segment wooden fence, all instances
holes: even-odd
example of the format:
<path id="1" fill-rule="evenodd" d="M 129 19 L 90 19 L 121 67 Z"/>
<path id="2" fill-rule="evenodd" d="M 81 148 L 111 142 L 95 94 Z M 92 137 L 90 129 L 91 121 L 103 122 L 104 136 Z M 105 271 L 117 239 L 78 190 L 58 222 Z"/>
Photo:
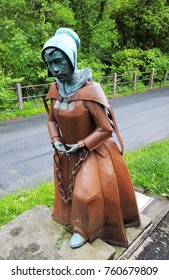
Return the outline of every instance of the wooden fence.
<path id="1" fill-rule="evenodd" d="M 43 98 L 41 99 L 45 98 L 46 94 L 45 91 L 45 87 L 48 86 L 49 88 L 50 84 L 31 85 L 27 86 L 23 86 L 19 83 L 17 83 L 16 86 L 16 96 L 18 97 L 18 101 L 19 109 L 23 109 L 24 107 L 24 101 L 38 98 Z M 28 89 L 32 90 L 32 89 L 34 90 L 36 88 L 42 88 L 43 93 L 33 94 L 34 95 L 29 94 L 26 96 L 23 95 L 23 89 L 27 89 L 28 91 Z"/>
<path id="2" fill-rule="evenodd" d="M 139 90 L 141 90 L 140 83 L 144 89 L 152 89 L 154 86 L 157 87 L 165 86 L 167 82 L 168 74 L 167 70 L 163 71 L 160 76 L 155 74 L 154 68 L 149 72 L 137 72 L 135 71 L 123 74 L 119 74 L 115 73 L 111 75 L 102 78 L 101 84 L 103 85 L 105 92 L 109 91 L 109 95 L 115 95 L 119 93 L 124 92 L 126 89 L 134 92 Z M 24 86 L 19 83 L 17 83 L 15 87 L 11 88 L 6 88 L 2 90 L 13 90 L 13 97 L 5 100 L 5 102 L 8 102 L 9 104 L 8 108 L 10 109 L 10 103 L 17 103 L 14 110 L 18 109 L 24 109 L 24 103 L 29 100 L 41 99 L 41 101 L 45 98 L 46 91 L 50 84 L 46 84 L 34 85 Z M 4 111 L 2 107 L 3 107 L 1 103 L 1 112 Z M 42 101 L 39 106 L 44 106 Z"/>
<path id="3" fill-rule="evenodd" d="M 1 90 L 5 91 L 13 91 L 12 98 L 5 99 L 4 102 L 5 103 L 9 104 L 8 109 L 5 111 L 14 111 L 18 109 L 24 109 L 24 105 L 26 101 L 35 100 L 39 100 L 42 102 L 39 102 L 40 106 L 43 106 L 43 102 L 42 101 L 45 97 L 46 96 L 47 88 L 49 88 L 50 84 L 29 85 L 27 86 L 21 85 L 20 83 L 16 83 L 16 86 L 14 87 L 9 88 L 1 89 L 0 91 L 1 92 Z M 0 113 L 4 111 L 2 107 L 3 104 L 1 104 Z M 31 107 L 38 107 L 37 103 L 35 106 L 32 105 Z M 14 105 L 16 106 L 11 106 Z"/>
<path id="4" fill-rule="evenodd" d="M 142 89 L 146 90 L 147 89 L 151 89 L 154 87 L 158 87 L 165 86 L 169 81 L 167 80 L 168 78 L 168 72 L 169 71 L 165 70 L 157 75 L 154 69 L 150 69 L 152 70 L 148 72 L 141 72 L 133 71 L 128 73 L 122 74 L 115 73 L 111 75 L 104 77 L 104 81 L 106 78 L 105 86 L 105 90 L 107 86 L 108 87 L 111 94 L 115 95 L 122 92 L 131 90 L 129 91 L 135 92 Z"/>

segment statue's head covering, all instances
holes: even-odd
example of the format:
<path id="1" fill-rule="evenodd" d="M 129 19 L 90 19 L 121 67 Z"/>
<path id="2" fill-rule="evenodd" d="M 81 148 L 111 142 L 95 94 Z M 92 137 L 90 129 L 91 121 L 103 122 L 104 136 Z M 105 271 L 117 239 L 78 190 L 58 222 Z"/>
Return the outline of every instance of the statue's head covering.
<path id="1" fill-rule="evenodd" d="M 45 63 L 44 56 L 44 54 L 47 49 L 51 49 L 51 51 L 55 50 L 55 48 L 59 49 L 65 53 L 68 57 L 71 63 L 74 70 L 75 72 L 77 68 L 77 51 L 80 46 L 80 40 L 78 35 L 72 29 L 66 28 L 59 28 L 56 32 L 54 36 L 49 39 L 44 45 L 42 51 L 42 57 Z M 52 76 L 49 70 L 49 76 Z"/>

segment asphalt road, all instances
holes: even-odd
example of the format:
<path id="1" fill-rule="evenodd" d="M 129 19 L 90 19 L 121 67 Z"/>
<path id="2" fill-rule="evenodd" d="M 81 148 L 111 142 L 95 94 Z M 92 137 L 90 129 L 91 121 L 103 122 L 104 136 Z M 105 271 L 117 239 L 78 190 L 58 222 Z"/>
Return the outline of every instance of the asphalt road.
<path id="1" fill-rule="evenodd" d="M 22 188 L 28 188 L 32 186 L 37 185 L 42 181 L 53 181 L 53 171 L 52 167 L 53 157 L 53 149 L 50 144 L 50 140 L 47 129 L 47 114 L 44 115 L 18 120 L 0 123 L 0 196 L 2 196 L 6 193 L 15 192 Z M 123 97 L 111 99 L 110 103 L 114 111 L 119 129 L 124 142 L 126 151 L 133 150 L 157 140 L 169 138 L 169 87 L 157 90 L 153 90 L 145 93 L 141 93 Z"/>
<path id="2" fill-rule="evenodd" d="M 147 239 L 146 245 L 142 251 L 136 258 L 138 260 L 169 260 L 169 211 L 167 214 L 161 221 Z"/>

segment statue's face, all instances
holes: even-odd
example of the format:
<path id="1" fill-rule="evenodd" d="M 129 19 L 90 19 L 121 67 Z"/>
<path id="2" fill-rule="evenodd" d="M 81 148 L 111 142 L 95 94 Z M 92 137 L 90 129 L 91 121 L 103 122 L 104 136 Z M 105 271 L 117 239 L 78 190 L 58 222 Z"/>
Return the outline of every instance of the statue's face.
<path id="1" fill-rule="evenodd" d="M 64 82 L 69 82 L 71 79 L 72 75 L 74 71 L 70 61 L 66 54 L 60 50 L 56 50 L 52 52 L 48 54 L 49 53 L 45 53 L 44 56 L 45 61 L 49 70 L 53 76 L 57 78 L 59 82 L 63 83 Z"/>

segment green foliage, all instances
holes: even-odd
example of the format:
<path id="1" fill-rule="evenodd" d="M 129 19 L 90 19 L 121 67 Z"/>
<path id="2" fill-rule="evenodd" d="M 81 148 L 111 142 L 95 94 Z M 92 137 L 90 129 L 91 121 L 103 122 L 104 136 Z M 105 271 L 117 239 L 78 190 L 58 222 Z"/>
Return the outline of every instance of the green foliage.
<path id="1" fill-rule="evenodd" d="M 13 101 L 10 103 L 9 99 L 17 100 L 14 90 L 6 90 L 6 88 L 12 88 L 14 83 L 18 82 L 22 79 L 14 80 L 12 79 L 10 75 L 11 75 L 10 73 L 6 76 L 2 70 L 0 70 L 0 111 L 6 109 L 15 107 L 15 102 Z"/>
<path id="2" fill-rule="evenodd" d="M 101 76 L 105 74 L 107 75 L 113 72 L 124 73 L 136 70 L 138 73 L 142 71 L 148 71 L 153 67 L 161 80 L 161 71 L 169 68 L 169 5 L 168 1 L 162 0 L 83 0 L 35 0 L 1 0 L 0 5 L 1 19 L 0 17 L 1 35 L 0 43 L 1 61 L 0 71 L 4 74 L 0 74 L 0 88 L 15 86 L 15 80 L 20 80 L 25 85 L 45 83 L 49 81 L 47 74 L 46 67 L 42 61 L 41 56 L 41 50 L 46 40 L 53 36 L 56 30 L 60 27 L 68 27 L 74 29 L 78 34 L 81 40 L 81 47 L 79 53 L 79 68 L 89 67 L 92 69 L 94 79 L 101 81 Z M 8 97 L 11 97 L 12 92 L 1 91 L 0 103 Z"/>
<path id="3" fill-rule="evenodd" d="M 125 50 L 120 50 L 116 52 L 116 53 L 112 55 L 112 63 L 111 72 L 117 72 L 120 74 L 121 74 L 135 70 L 144 69 L 142 68 L 144 63 L 142 57 L 143 59 L 143 51 L 140 49 L 123 49 Z"/>
<path id="4" fill-rule="evenodd" d="M 43 80 L 44 74 L 42 74 L 45 68 L 41 58 L 41 50 L 45 41 L 53 35 L 57 28 L 64 26 L 74 27 L 76 22 L 74 18 L 74 14 L 71 10 L 60 3 L 59 2 L 42 0 L 35 1 L 27 0 L 10 0 L 10 4 L 8 0 L 3 0 L 0 4 L 1 17 L 0 21 L 1 31 L 0 49 L 2 53 L 2 59 L 1 66 L 6 76 L 10 73 L 11 78 L 22 78 L 24 84 L 41 83 Z"/>
<path id="5" fill-rule="evenodd" d="M 25 107 L 27 107 L 22 110 L 18 109 L 16 109 L 13 111 L 10 110 L 10 111 L 6 109 L 7 110 L 3 111 L 3 114 L 0 114 L 0 121 L 10 120 L 12 119 L 26 117 L 40 114 L 45 113 L 46 113 L 46 111 L 43 105 L 43 107 L 29 108 L 31 107 L 27 108 L 29 105 L 30 107 L 30 103 L 32 102 L 28 102 L 28 106 L 26 102 L 25 104 Z M 11 107 L 10 108 L 11 110 Z"/>
<path id="6" fill-rule="evenodd" d="M 143 147 L 136 151 L 131 153 L 126 153 L 125 156 L 128 166 L 130 170 L 134 185 L 140 187 L 147 192 L 153 193 L 169 197 L 169 171 L 168 173 L 169 167 L 169 140 L 165 140 L 161 142 L 154 143 L 145 147 Z"/>
<path id="7" fill-rule="evenodd" d="M 160 49 L 155 48 L 144 52 L 143 58 L 144 64 L 144 70 L 148 71 L 149 70 L 153 68 L 155 68 L 157 70 L 164 70 L 169 69 L 169 55 L 161 52 Z"/>
<path id="8" fill-rule="evenodd" d="M 67 235 L 68 238 L 68 233 L 66 229 L 66 227 L 62 229 L 62 232 L 61 232 L 59 237 L 57 238 L 56 243 L 56 249 L 59 250 L 62 246 L 63 242 Z"/>
<path id="9" fill-rule="evenodd" d="M 155 48 L 145 51 L 141 49 L 126 49 L 117 51 L 116 53 L 112 55 L 112 60 L 111 73 L 117 72 L 119 74 L 123 74 L 122 79 L 121 77 L 120 82 L 127 81 L 131 81 L 132 79 L 133 71 L 136 70 L 137 72 L 137 78 L 140 78 L 140 80 L 145 79 L 144 85 L 145 84 L 146 85 L 150 79 L 145 77 L 145 72 L 149 74 L 150 77 L 150 72 L 153 67 L 154 67 L 156 80 L 154 81 L 162 82 L 162 81 L 164 74 L 164 70 L 165 70 L 169 69 L 169 55 L 165 54 L 160 51 L 160 49 Z M 124 74 L 124 72 L 126 74 L 126 78 Z"/>
<path id="10" fill-rule="evenodd" d="M 111 59 L 112 53 L 114 53 L 118 48 L 118 33 L 114 21 L 107 17 L 106 16 L 103 20 L 98 22 L 95 26 L 91 39 L 91 51 L 93 55 L 94 56 L 99 59 L 105 64 L 108 66 L 112 65 L 111 64 Z M 102 34 L 102 36 L 99 35 Z"/>
<path id="11" fill-rule="evenodd" d="M 100 60 L 95 57 L 89 56 L 91 57 L 80 58 L 78 64 L 79 69 L 82 69 L 86 67 L 86 66 L 90 68 L 92 71 L 93 80 L 98 81 L 96 82 L 101 82 L 102 78 L 104 75 L 104 71 L 106 67 L 107 66 L 103 64 Z"/>
<path id="12" fill-rule="evenodd" d="M 8 194 L 1 198 L 0 199 L 0 226 L 4 225 L 5 224 L 24 212 L 37 205 L 41 204 L 46 206 L 49 207 L 53 205 L 54 197 L 54 190 L 53 183 L 41 183 L 39 187 L 35 187 L 30 189 L 24 190 L 19 191 L 17 194 Z"/>
<path id="13" fill-rule="evenodd" d="M 168 45 L 169 37 L 169 9 L 168 5 L 165 0 L 151 0 L 153 1 L 145 0 L 130 0 L 128 1 L 120 1 L 118 8 L 114 10 L 112 15 L 115 19 L 120 36 L 120 41 L 122 46 L 129 48 L 134 48 L 139 47 L 145 50 L 152 48 L 159 48 L 166 53 L 169 49 L 169 43 Z"/>

